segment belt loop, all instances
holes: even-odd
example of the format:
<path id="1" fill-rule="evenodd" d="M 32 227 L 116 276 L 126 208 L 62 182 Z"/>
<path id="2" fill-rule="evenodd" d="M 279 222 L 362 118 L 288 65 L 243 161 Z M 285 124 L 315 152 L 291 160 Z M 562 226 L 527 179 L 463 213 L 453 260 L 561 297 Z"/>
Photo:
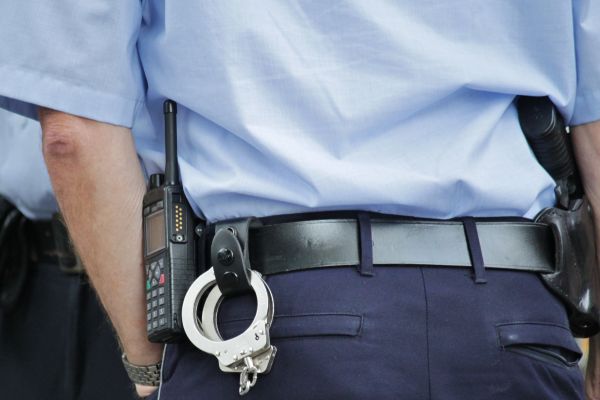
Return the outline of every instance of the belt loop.
<path id="1" fill-rule="evenodd" d="M 358 268 L 359 273 L 364 276 L 374 276 L 373 259 L 373 247 L 371 223 L 369 214 L 364 212 L 358 212 L 358 225 L 360 244 L 359 242 L 360 260 L 360 264 Z"/>
<path id="2" fill-rule="evenodd" d="M 486 283 L 487 281 L 485 277 L 485 269 L 476 223 L 474 219 L 470 217 L 462 218 L 469 253 L 474 272 L 474 279 L 475 283 L 480 284 Z"/>

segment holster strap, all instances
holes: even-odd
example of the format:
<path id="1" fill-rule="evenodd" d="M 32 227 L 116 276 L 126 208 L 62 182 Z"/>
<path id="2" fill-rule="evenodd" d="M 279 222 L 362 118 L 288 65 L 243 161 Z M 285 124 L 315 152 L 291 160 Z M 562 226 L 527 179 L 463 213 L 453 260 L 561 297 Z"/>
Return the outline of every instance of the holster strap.
<path id="1" fill-rule="evenodd" d="M 357 221 L 353 219 L 330 219 L 282 223 L 261 226 L 250 230 L 249 253 L 252 268 L 266 275 L 316 268 L 355 265 L 360 264 L 360 234 Z M 413 266 L 472 267 L 471 260 L 462 221 L 443 221 L 385 220 L 371 219 L 373 253 L 373 264 L 391 266 Z M 504 269 L 550 273 L 555 270 L 553 233 L 546 224 L 528 222 L 486 221 L 477 221 L 476 225 L 485 268 Z"/>
<path id="2" fill-rule="evenodd" d="M 70 237 L 62 219 L 57 213 L 51 220 L 35 221 L 30 221 L 30 238 L 35 249 L 38 261 L 43 261 L 53 265 L 57 263 L 61 271 L 70 274 L 84 274 L 85 270 L 71 243 Z"/>

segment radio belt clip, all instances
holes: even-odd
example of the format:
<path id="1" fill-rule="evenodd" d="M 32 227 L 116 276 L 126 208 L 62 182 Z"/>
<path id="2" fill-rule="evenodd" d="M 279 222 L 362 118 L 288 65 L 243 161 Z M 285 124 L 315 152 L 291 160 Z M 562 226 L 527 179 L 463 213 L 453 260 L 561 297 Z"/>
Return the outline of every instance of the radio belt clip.
<path id="1" fill-rule="evenodd" d="M 239 393 L 244 396 L 255 384 L 259 374 L 267 374 L 272 366 L 277 349 L 270 344 L 269 330 L 273 320 L 274 304 L 272 293 L 260 273 L 250 268 L 248 249 L 248 232 L 253 219 L 245 219 L 234 222 L 217 225 L 211 247 L 211 268 L 197 278 L 190 287 L 184 299 L 182 311 L 182 320 L 184 329 L 191 342 L 201 350 L 217 357 L 220 369 L 225 372 L 240 373 Z M 231 339 L 223 340 L 217 327 L 217 316 L 219 307 L 224 297 L 250 291 L 254 291 L 257 301 L 257 310 L 253 321 L 243 333 Z M 203 307 L 201 321 L 197 317 L 197 309 L 200 301 L 208 291 Z"/>

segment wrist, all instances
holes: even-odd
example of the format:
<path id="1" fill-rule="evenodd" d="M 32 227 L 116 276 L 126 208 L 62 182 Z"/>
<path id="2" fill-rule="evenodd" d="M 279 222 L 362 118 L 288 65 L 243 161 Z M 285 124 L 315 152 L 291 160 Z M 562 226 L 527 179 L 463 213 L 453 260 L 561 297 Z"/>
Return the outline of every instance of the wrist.
<path id="1" fill-rule="evenodd" d="M 122 325 L 115 324 L 117 334 L 123 353 L 125 353 L 129 362 L 136 365 L 149 365 L 154 364 L 161 360 L 164 346 L 164 343 L 155 343 L 148 340 L 145 321 L 146 313 L 143 314 L 144 320 L 138 320 Z M 145 308 L 145 304 L 142 306 Z"/>
<path id="2" fill-rule="evenodd" d="M 132 363 L 127 357 L 125 353 L 122 356 L 122 361 L 126 371 L 130 379 L 136 386 L 136 390 L 139 388 L 142 392 L 143 387 L 154 388 L 158 387 L 160 383 L 161 373 L 161 361 L 148 365 L 141 365 Z"/>
<path id="3" fill-rule="evenodd" d="M 163 344 L 147 342 L 146 343 L 140 344 L 133 346 L 123 346 L 124 352 L 129 362 L 136 365 L 152 365 L 157 363 L 161 361 L 162 357 L 163 348 Z"/>

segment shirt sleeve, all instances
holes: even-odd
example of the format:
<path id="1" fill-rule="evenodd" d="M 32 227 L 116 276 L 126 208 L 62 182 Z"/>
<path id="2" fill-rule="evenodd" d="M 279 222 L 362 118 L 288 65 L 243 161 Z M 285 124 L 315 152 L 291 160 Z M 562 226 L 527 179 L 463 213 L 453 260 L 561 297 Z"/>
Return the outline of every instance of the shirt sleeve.
<path id="1" fill-rule="evenodd" d="M 58 209 L 42 154 L 41 133 L 41 127 L 37 122 L 0 109 L 0 196 L 4 197 L 14 205 L 26 216 L 30 219 L 50 219 Z"/>
<path id="2" fill-rule="evenodd" d="M 574 0 L 574 14 L 575 46 L 577 69 L 577 85 L 574 112 L 570 124 L 577 125 L 600 120 L 600 2 L 596 0 Z"/>
<path id="3" fill-rule="evenodd" d="M 0 107 L 33 118 L 37 118 L 36 106 L 42 106 L 107 123 L 131 127 L 138 109 L 143 105 L 144 91 L 144 81 L 136 46 L 137 38 L 141 23 L 141 0 L 28 0 L 24 1 L 6 1 L 0 7 L 0 36 L 2 40 L 0 47 Z"/>

